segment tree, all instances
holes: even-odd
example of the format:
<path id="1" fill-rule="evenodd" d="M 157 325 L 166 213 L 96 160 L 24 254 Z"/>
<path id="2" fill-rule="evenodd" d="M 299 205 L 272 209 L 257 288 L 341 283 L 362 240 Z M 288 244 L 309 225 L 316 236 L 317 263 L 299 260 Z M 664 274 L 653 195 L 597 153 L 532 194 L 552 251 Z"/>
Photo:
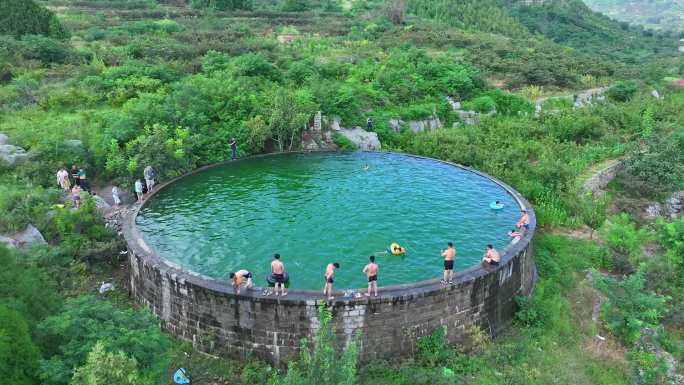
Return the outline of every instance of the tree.
<path id="1" fill-rule="evenodd" d="M 0 9 L 0 34 L 6 34 L 19 37 L 25 35 L 43 35 L 58 38 L 64 38 L 68 37 L 68 33 L 61 24 L 54 13 L 45 8 L 38 5 L 32 0 L 3 0 Z"/>
<path id="2" fill-rule="evenodd" d="M 595 196 L 591 193 L 587 193 L 584 197 L 578 198 L 575 202 L 575 209 L 582 222 L 590 228 L 590 239 L 592 239 L 594 231 L 600 227 L 606 221 L 606 210 L 608 203 L 608 199 L 605 195 L 601 196 Z"/>
<path id="3" fill-rule="evenodd" d="M 405 20 L 407 5 L 405 0 L 391 0 L 385 3 L 384 12 L 386 17 L 395 24 L 403 24 Z"/>
<path id="4" fill-rule="evenodd" d="M 131 309 L 119 310 L 107 302 L 99 300 L 92 296 L 87 295 L 68 300 L 62 312 L 46 319 L 38 325 L 38 334 L 42 349 L 47 359 L 41 362 L 40 375 L 44 385 L 66 385 L 73 375 L 74 369 L 85 364 L 89 353 L 99 341 L 109 351 L 121 351 L 135 359 L 144 375 L 159 376 L 165 371 L 170 343 L 168 337 L 162 333 L 155 318 L 148 311 Z"/>
<path id="5" fill-rule="evenodd" d="M 300 90 L 294 91 L 284 88 L 278 88 L 272 92 L 268 100 L 266 115 L 274 139 L 278 146 L 279 151 L 291 151 L 298 141 L 300 133 L 318 106 L 313 100 L 311 93 L 306 90 Z"/>
<path id="6" fill-rule="evenodd" d="M 129 385 L 151 385 L 152 382 L 147 380 L 142 377 L 138 369 L 137 361 L 133 358 L 128 357 L 121 351 L 114 353 L 106 352 L 103 342 L 97 342 L 89 354 L 85 365 L 76 369 L 69 385 L 99 385 L 106 384 Z"/>
<path id="7" fill-rule="evenodd" d="M 27 321 L 20 313 L 4 306 L 0 304 L 0 371 L 4 383 L 16 385 L 30 385 L 36 383 L 36 375 L 40 354 L 38 349 L 31 338 Z"/>

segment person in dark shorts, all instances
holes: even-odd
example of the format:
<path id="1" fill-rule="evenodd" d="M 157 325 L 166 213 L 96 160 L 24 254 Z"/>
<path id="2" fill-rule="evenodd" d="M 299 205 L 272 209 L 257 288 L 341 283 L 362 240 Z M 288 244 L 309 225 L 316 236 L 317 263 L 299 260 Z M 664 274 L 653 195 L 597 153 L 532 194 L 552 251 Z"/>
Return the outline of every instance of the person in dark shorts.
<path id="1" fill-rule="evenodd" d="M 453 246 L 452 242 L 448 242 L 448 246 L 446 250 L 442 250 L 441 256 L 444 257 L 444 268 L 443 279 L 440 281 L 444 284 L 449 283 L 453 283 L 453 274 L 454 262 L 456 255 L 456 251 Z"/>
<path id="2" fill-rule="evenodd" d="M 324 287 L 323 296 L 327 296 L 328 301 L 334 299 L 332 296 L 332 291 L 334 280 L 334 270 L 340 267 L 339 263 L 335 262 L 333 263 L 329 263 L 326 268 L 325 279 L 326 282 Z"/>
<path id="3" fill-rule="evenodd" d="M 369 258 L 369 263 L 364 267 L 363 272 L 367 275 L 368 281 L 368 290 L 365 296 L 370 296 L 372 288 L 374 291 L 374 296 L 378 297 L 377 288 L 377 282 L 378 266 L 375 262 L 375 258 L 372 254 Z"/>
<path id="4" fill-rule="evenodd" d="M 231 160 L 235 160 L 236 159 L 237 151 L 237 147 L 236 140 L 235 138 L 231 138 L 230 146 L 231 152 Z"/>
<path id="5" fill-rule="evenodd" d="M 483 262 L 493 266 L 498 266 L 500 262 L 501 258 L 500 254 L 499 253 L 493 246 L 494 245 L 489 244 L 488 246 L 487 244 L 487 249 L 485 254 L 483 257 Z"/>
<path id="6" fill-rule="evenodd" d="M 281 288 L 282 296 L 286 296 L 287 292 L 285 286 L 285 282 L 284 275 L 285 271 L 284 264 L 280 260 L 280 255 L 276 253 L 274 256 L 274 259 L 271 264 L 271 272 L 275 282 L 275 295 L 278 296 L 278 289 Z"/>
<path id="7" fill-rule="evenodd" d="M 232 284 L 235 290 L 236 294 L 240 294 L 240 290 L 241 286 L 245 283 L 247 288 L 250 289 L 253 287 L 252 276 L 250 272 L 244 269 L 242 269 L 235 272 L 231 272 L 229 276 L 232 282 Z"/>

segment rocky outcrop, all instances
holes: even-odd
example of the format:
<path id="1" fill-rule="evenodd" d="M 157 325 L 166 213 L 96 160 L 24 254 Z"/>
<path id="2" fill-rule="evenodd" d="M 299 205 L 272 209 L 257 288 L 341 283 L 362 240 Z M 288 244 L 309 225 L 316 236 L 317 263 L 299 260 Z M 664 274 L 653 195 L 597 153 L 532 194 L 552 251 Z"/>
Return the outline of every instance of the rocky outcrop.
<path id="1" fill-rule="evenodd" d="M 356 145 L 358 149 L 369 151 L 375 151 L 381 149 L 381 145 L 376 132 L 369 132 L 359 127 L 355 127 L 351 129 L 341 129 L 338 133 L 348 139 Z"/>
<path id="2" fill-rule="evenodd" d="M 10 248 L 18 248 L 27 246 L 36 245 L 47 244 L 47 243 L 43 236 L 37 228 L 31 224 L 28 224 L 24 230 L 20 232 L 13 235 L 0 235 L 0 243 L 3 243 Z"/>
<path id="3" fill-rule="evenodd" d="M 620 171 L 624 169 L 624 158 L 619 158 L 617 159 L 612 159 L 601 164 L 599 169 L 588 177 L 582 184 L 582 189 L 586 192 L 590 192 L 593 194 L 601 194 L 610 181 L 612 181 Z"/>
<path id="4" fill-rule="evenodd" d="M 441 120 L 437 116 L 430 117 L 432 118 L 421 120 L 411 120 L 407 123 L 400 119 L 396 118 L 390 119 L 388 123 L 393 132 L 397 133 L 401 132 L 402 127 L 408 126 L 408 127 L 412 132 L 417 133 L 425 131 L 430 131 L 439 129 L 443 127 Z"/>
<path id="5" fill-rule="evenodd" d="M 656 356 L 658 362 L 662 364 L 665 369 L 665 383 L 671 385 L 677 385 L 684 384 L 684 375 L 678 374 L 678 363 L 676 359 L 659 344 L 658 339 L 658 333 L 656 330 L 649 328 L 644 328 L 641 332 L 642 336 L 637 343 L 637 349 L 643 351 L 650 353 Z M 647 384 L 652 383 L 646 378 L 644 371 L 640 370 L 637 372 L 638 378 L 637 384 Z"/>
<path id="6" fill-rule="evenodd" d="M 654 219 L 658 217 L 664 217 L 670 219 L 675 219 L 684 215 L 684 190 L 673 193 L 663 204 L 657 202 L 650 205 L 646 209 L 646 216 L 651 219 Z"/>
<path id="7" fill-rule="evenodd" d="M 23 161 L 28 157 L 28 153 L 21 147 L 9 144 L 7 135 L 3 134 L 0 134 L 0 161 L 8 164 L 12 166 Z"/>

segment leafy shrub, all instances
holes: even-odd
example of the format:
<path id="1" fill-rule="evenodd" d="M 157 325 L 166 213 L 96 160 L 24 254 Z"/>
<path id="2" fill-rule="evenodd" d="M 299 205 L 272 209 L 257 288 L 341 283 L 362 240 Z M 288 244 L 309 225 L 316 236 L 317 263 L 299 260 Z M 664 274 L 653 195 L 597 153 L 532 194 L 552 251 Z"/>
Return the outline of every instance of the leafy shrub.
<path id="1" fill-rule="evenodd" d="M 38 362 L 40 355 L 38 348 L 31 339 L 29 328 L 27 323 L 20 313 L 3 306 L 0 302 L 0 372 L 7 383 L 15 385 L 29 385 L 37 383 L 36 373 L 38 368 Z"/>
<path id="2" fill-rule="evenodd" d="M 612 260 L 613 267 L 616 271 L 625 273 L 634 271 L 638 266 L 641 260 L 642 255 L 641 246 L 647 238 L 647 232 L 643 229 L 638 229 L 628 214 L 623 213 L 616 216 L 610 217 L 600 230 L 601 236 L 609 250 Z"/>
<path id="3" fill-rule="evenodd" d="M 488 113 L 494 111 L 496 108 L 496 103 L 492 97 L 488 96 L 481 96 L 471 100 L 463 102 L 463 108 L 467 110 L 473 110 L 480 113 Z"/>
<path id="4" fill-rule="evenodd" d="M 641 330 L 645 327 L 656 327 L 664 313 L 663 309 L 670 298 L 650 293 L 644 290 L 645 286 L 644 276 L 642 272 L 637 272 L 620 281 L 594 273 L 595 286 L 607 296 L 608 300 L 604 303 L 602 314 L 610 331 L 617 336 L 622 338 L 627 344 L 634 344 L 641 336 Z"/>
<path id="5" fill-rule="evenodd" d="M 628 101 L 635 95 L 638 90 L 638 86 L 636 82 L 632 81 L 620 81 L 614 85 L 606 91 L 607 96 L 613 100 L 620 102 L 624 102 Z"/>
<path id="6" fill-rule="evenodd" d="M 38 60 L 44 64 L 55 63 L 64 63 L 70 58 L 72 54 L 69 47 L 64 43 L 49 37 L 38 35 L 25 35 L 21 40 L 21 54 L 24 58 L 29 59 Z"/>
<path id="7" fill-rule="evenodd" d="M 57 195 L 52 191 L 47 191 L 39 187 L 28 186 L 27 188 L 16 186 L 0 184 L 0 212 L 4 213 L 0 217 L 0 232 L 14 232 L 22 230 L 30 223 L 32 223 L 40 228 L 44 228 L 45 224 L 41 221 L 36 221 L 36 219 L 44 218 L 53 203 L 57 202 Z"/>
<path id="8" fill-rule="evenodd" d="M 114 383 L 124 385 L 150 385 L 151 381 L 144 380 L 138 370 L 137 360 L 127 357 L 121 350 L 116 353 L 111 353 L 106 351 L 103 343 L 97 342 L 87 357 L 85 365 L 78 368 L 74 371 L 74 375 L 69 384 L 72 385 L 97 385 L 107 383 Z"/>
<path id="9" fill-rule="evenodd" d="M 69 35 L 57 18 L 54 13 L 41 6 L 37 5 L 33 0 L 4 0 L 0 11 L 0 34 L 7 34 L 16 36 L 31 35 L 40 35 L 49 36 L 57 38 L 65 38 Z"/>
<path id="10" fill-rule="evenodd" d="M 25 265 L 21 263 L 2 245 L 0 249 L 0 262 L 3 267 L 0 271 L 0 303 L 7 308 L 16 311 L 32 326 L 45 317 L 55 313 L 61 307 L 61 298 L 55 290 L 53 279 L 49 276 L 43 270 L 32 265 Z"/>
<path id="11" fill-rule="evenodd" d="M 300 356 L 298 361 L 291 361 L 288 366 L 287 374 L 283 376 L 276 372 L 271 379 L 271 383 L 277 385 L 317 384 L 324 385 L 352 385 L 357 384 L 357 370 L 358 352 L 356 343 L 353 339 L 342 352 L 338 352 L 336 345 L 336 335 L 331 323 L 333 313 L 322 305 L 319 312 L 320 326 L 315 336 L 313 346 L 311 351 L 307 339 L 302 339 L 300 345 Z"/>
<path id="12" fill-rule="evenodd" d="M 112 231 L 105 227 L 101 215 L 96 211 L 94 199 L 87 197 L 83 202 L 80 210 L 71 210 L 69 207 L 56 209 L 56 213 L 54 217 L 54 222 L 61 245 L 72 255 L 78 259 L 83 259 L 103 257 L 111 255 L 116 249 L 117 242 Z"/>
<path id="13" fill-rule="evenodd" d="M 448 360 L 452 353 L 452 352 L 446 341 L 444 328 L 440 326 L 433 331 L 430 335 L 418 338 L 416 345 L 418 353 L 417 356 L 422 362 L 429 366 L 434 367 Z"/>
<path id="14" fill-rule="evenodd" d="M 626 179 L 625 185 L 636 194 L 650 196 L 660 196 L 672 191 L 684 187 L 684 128 L 679 128 L 669 135 L 652 135 L 647 138 L 643 146 L 632 153 L 626 162 L 626 166 L 623 175 Z"/>
<path id="15" fill-rule="evenodd" d="M 44 384 L 53 385 L 66 385 L 72 376 L 74 369 L 86 364 L 88 355 L 94 348 L 98 342 L 108 351 L 120 351 L 136 360 L 143 374 L 158 377 L 164 372 L 170 341 L 159 329 L 157 320 L 147 311 L 129 309 L 125 310 L 116 309 L 109 303 L 98 300 L 91 296 L 82 296 L 67 300 L 63 311 L 42 321 L 38 327 L 42 348 L 47 358 L 41 362 L 40 376 Z"/>

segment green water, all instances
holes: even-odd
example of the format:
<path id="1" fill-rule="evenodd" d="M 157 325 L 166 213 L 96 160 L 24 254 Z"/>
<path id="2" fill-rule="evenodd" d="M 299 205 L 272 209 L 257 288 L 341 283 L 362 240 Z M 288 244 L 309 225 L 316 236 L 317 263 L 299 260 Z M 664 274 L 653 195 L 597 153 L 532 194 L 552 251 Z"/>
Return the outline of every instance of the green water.
<path id="1" fill-rule="evenodd" d="M 229 272 L 244 268 L 253 273 L 256 285 L 264 286 L 273 253 L 280 253 L 291 279 L 291 288 L 322 289 L 326 264 L 337 260 L 342 266 L 336 273 L 336 288 L 365 287 L 367 278 L 360 272 L 372 253 L 378 258 L 380 286 L 418 281 L 439 276 L 443 269 L 440 251 L 451 240 L 457 249 L 456 269 L 461 270 L 479 262 L 487 243 L 503 248 L 508 241 L 507 233 L 518 218 L 519 210 L 513 198 L 502 188 L 493 182 L 475 174 L 440 162 L 393 154 L 356 152 L 335 154 L 288 154 L 241 161 L 208 170 L 185 178 L 163 189 L 141 210 L 137 224 L 146 241 L 162 256 L 191 270 L 220 279 L 227 279 Z M 393 256 L 386 251 L 393 241 L 409 249 L 405 256 Z M 505 204 L 504 210 L 496 211 L 489 209 L 489 203 L 498 199 Z"/>

